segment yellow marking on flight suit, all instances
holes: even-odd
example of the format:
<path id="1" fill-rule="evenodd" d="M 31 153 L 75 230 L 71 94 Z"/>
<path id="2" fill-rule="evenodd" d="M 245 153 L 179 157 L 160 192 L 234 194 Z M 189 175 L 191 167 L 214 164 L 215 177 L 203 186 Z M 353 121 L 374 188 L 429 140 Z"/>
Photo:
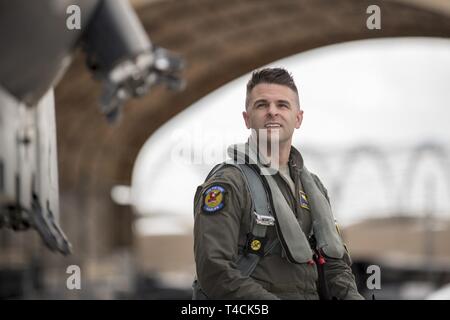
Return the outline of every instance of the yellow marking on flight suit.
<path id="1" fill-rule="evenodd" d="M 310 209 L 307 197 L 305 192 L 301 191 L 300 192 L 300 205 L 301 207 L 310 211 Z"/>
<path id="2" fill-rule="evenodd" d="M 252 241 L 250 246 L 253 251 L 258 251 L 261 247 L 261 242 L 258 240 L 256 239 Z"/>

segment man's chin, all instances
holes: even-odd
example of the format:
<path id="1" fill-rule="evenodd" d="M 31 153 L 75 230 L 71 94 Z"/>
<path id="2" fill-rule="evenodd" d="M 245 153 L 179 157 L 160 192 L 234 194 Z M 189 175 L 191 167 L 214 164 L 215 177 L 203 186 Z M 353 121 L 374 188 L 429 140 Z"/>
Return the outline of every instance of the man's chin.
<path id="1" fill-rule="evenodd" d="M 258 130 L 260 136 L 267 136 L 269 137 L 280 136 L 282 131 L 281 132 L 281 128 L 263 128 Z"/>

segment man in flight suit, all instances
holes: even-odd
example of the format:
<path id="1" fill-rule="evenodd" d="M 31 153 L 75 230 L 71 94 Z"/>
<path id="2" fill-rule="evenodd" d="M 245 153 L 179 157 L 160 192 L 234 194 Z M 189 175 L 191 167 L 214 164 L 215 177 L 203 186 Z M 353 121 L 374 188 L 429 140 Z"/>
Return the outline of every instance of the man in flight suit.
<path id="1" fill-rule="evenodd" d="M 264 237 L 254 236 L 254 215 L 254 200 L 242 171 L 233 165 L 222 165 L 219 170 L 213 171 L 204 183 L 198 187 L 194 201 L 194 250 L 197 276 L 196 287 L 207 299 L 363 299 L 357 290 L 354 276 L 350 268 L 351 260 L 332 215 L 327 192 L 317 176 L 309 172 L 304 165 L 300 152 L 291 145 L 294 130 L 299 128 L 303 119 L 303 111 L 300 107 L 297 88 L 292 77 L 286 70 L 278 68 L 267 68 L 254 72 L 247 85 L 246 107 L 243 116 L 247 128 L 253 130 L 249 140 L 244 146 L 245 153 L 237 153 L 238 146 L 229 147 L 229 154 L 235 161 L 241 159 L 247 162 L 256 158 L 256 170 L 263 179 L 270 198 L 270 210 L 273 214 L 275 223 L 264 227 Z M 237 265 L 241 256 L 259 255 L 257 263 L 248 276 Z M 263 174 L 262 168 L 276 168 L 273 174 Z M 265 143 L 267 148 L 261 148 L 261 143 Z M 273 143 L 277 143 L 277 148 L 273 148 Z"/>

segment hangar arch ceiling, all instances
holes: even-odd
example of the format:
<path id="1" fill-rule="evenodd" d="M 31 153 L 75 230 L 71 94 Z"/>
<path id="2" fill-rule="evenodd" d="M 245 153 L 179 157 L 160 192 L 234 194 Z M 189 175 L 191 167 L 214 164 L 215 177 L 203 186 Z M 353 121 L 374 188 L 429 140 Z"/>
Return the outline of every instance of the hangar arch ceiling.
<path id="1" fill-rule="evenodd" d="M 109 196 L 110 188 L 116 184 L 130 184 L 134 161 L 140 149 L 149 136 L 161 125 L 195 101 L 224 84 L 257 67 L 290 55 L 326 45 L 355 40 L 384 37 L 417 36 L 450 37 L 450 26 L 449 11 L 438 10 L 440 1 L 433 1 L 429 8 L 421 1 L 372 1 L 350 0 L 331 1 L 323 0 L 280 0 L 238 1 L 187 0 L 183 1 L 156 1 L 137 7 L 138 14 L 153 42 L 180 54 L 188 61 L 184 76 L 187 81 L 187 88 L 182 92 L 176 94 L 159 87 L 144 98 L 127 103 L 121 124 L 109 127 L 97 107 L 100 88 L 85 69 L 80 53 L 56 89 L 56 107 L 60 178 L 62 223 L 75 243 L 84 236 L 70 230 L 76 216 L 82 214 L 91 219 L 86 225 L 88 232 L 94 232 L 98 223 L 108 230 L 103 232 L 96 252 L 101 252 L 114 245 L 129 242 L 131 234 L 119 227 L 131 220 L 129 208 L 119 207 L 111 203 Z M 381 8 L 382 30 L 368 30 L 366 26 L 366 8 L 374 3 Z"/>

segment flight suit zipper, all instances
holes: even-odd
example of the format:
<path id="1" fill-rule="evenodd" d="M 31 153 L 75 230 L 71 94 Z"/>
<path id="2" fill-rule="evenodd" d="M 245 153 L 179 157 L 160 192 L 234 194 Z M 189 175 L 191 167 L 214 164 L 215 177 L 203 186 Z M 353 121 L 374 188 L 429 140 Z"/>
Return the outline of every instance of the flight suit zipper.
<path id="1" fill-rule="evenodd" d="M 293 175 L 291 175 L 291 179 L 294 181 L 295 189 L 294 201 L 295 205 L 295 213 L 297 218 L 300 222 L 300 214 L 298 206 L 300 199 L 298 198 L 300 193 L 299 180 L 299 170 L 295 162 L 291 160 L 290 162 L 290 166 L 293 173 Z"/>

